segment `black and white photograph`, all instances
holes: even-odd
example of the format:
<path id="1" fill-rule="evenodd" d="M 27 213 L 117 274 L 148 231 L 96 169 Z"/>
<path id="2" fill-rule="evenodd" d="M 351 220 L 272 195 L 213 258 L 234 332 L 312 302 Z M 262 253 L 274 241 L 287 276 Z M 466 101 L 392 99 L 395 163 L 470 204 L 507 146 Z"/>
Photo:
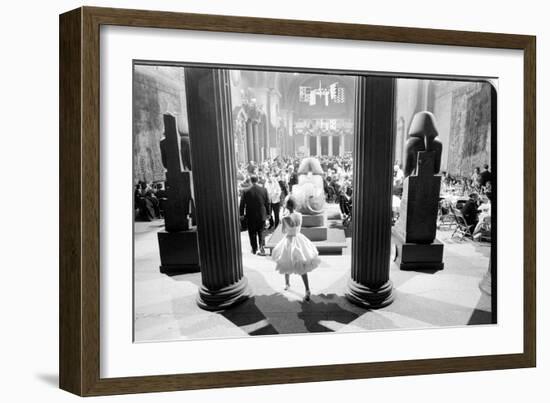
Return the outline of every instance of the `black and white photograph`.
<path id="1" fill-rule="evenodd" d="M 547 402 L 550 361 L 550 295 L 549 210 L 550 135 L 550 26 L 543 2 L 465 1 L 447 6 L 436 0 L 360 2 L 214 0 L 30 1 L 5 2 L 2 29 L 2 167 L 4 187 L 2 261 L 2 402 L 74 403 L 88 397 L 106 403 L 188 402 L 207 403 L 333 403 L 343 399 L 415 403 Z"/>
<path id="2" fill-rule="evenodd" d="M 418 77 L 402 75 L 224 66 L 206 66 L 181 63 L 134 61 L 133 78 L 134 342 L 147 342 L 337 332 L 359 332 L 487 325 L 497 324 L 496 283 L 496 153 L 496 109 L 498 81 L 463 77 Z"/>

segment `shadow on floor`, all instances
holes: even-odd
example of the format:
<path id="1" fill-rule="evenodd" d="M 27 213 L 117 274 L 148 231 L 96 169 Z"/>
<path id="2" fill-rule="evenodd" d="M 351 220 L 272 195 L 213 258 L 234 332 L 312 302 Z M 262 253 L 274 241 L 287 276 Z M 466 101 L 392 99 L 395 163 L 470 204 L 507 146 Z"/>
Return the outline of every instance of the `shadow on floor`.
<path id="1" fill-rule="evenodd" d="M 491 297 L 483 293 L 482 294 L 478 302 L 469 319 L 467 324 L 469 325 L 492 324 L 496 324 L 496 320 L 493 316 L 491 310 Z"/>
<path id="2" fill-rule="evenodd" d="M 477 308 L 473 309 L 468 307 L 418 295 L 401 292 L 396 290 L 394 295 L 395 299 L 393 303 L 384 309 L 384 311 L 398 314 L 411 319 L 421 321 L 431 325 L 440 327 L 447 326 L 455 326 L 458 324 L 491 324 L 491 313 Z"/>
<path id="3" fill-rule="evenodd" d="M 351 225 L 343 225 L 341 220 L 328 220 L 327 223 L 328 228 L 331 228 L 344 230 L 345 237 L 347 238 L 351 238 L 352 234 L 351 233 Z"/>
<path id="4" fill-rule="evenodd" d="M 50 373 L 48 374 L 42 373 L 38 374 L 35 374 L 35 377 L 44 383 L 50 386 L 57 388 L 59 385 L 59 377 L 57 373 Z"/>
<path id="5" fill-rule="evenodd" d="M 337 330 L 326 326 L 323 322 L 337 323 L 342 326 L 351 322 L 367 311 L 350 304 L 345 297 L 334 294 L 325 294 L 313 295 L 308 303 L 301 300 L 291 300 L 281 293 L 276 294 L 255 296 L 240 305 L 222 313 L 224 317 L 246 332 L 251 335 L 267 335 L 297 333 L 330 332 Z"/>

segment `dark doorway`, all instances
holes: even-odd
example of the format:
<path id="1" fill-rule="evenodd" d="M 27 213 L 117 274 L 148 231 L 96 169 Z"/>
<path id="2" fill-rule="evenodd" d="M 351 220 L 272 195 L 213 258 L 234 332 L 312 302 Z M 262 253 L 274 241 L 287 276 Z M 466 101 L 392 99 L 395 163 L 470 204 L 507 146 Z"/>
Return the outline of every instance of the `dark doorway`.
<path id="1" fill-rule="evenodd" d="M 340 154 L 340 137 L 338 136 L 332 136 L 332 155 L 337 156 Z"/>
<path id="2" fill-rule="evenodd" d="M 309 138 L 309 142 L 310 156 L 314 156 L 317 155 L 317 138 L 314 136 L 310 136 Z"/>
<path id="3" fill-rule="evenodd" d="M 321 155 L 325 155 L 324 156 L 328 155 L 328 140 L 329 140 L 328 136 L 321 136 Z"/>

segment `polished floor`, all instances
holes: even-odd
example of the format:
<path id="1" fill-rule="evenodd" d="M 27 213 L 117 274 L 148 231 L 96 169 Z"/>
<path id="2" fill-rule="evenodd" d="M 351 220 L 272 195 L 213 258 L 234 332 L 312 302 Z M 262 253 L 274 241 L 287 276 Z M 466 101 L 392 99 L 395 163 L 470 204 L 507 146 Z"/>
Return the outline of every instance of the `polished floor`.
<path id="1" fill-rule="evenodd" d="M 434 273 L 401 271 L 392 263 L 389 275 L 394 285 L 394 303 L 382 309 L 369 311 L 349 303 L 344 296 L 351 263 L 351 239 L 347 238 L 348 245 L 342 256 L 322 256 L 322 265 L 310 274 L 311 302 L 303 302 L 304 291 L 301 279 L 297 276 L 291 277 L 291 289 L 284 291 L 284 278 L 274 270 L 274 264 L 269 257 L 254 256 L 250 252 L 247 232 L 242 232 L 243 266 L 254 296 L 246 302 L 222 313 L 213 313 L 200 310 L 195 301 L 200 281 L 200 273 L 169 276 L 160 273 L 156 232 L 163 228 L 163 220 L 144 223 L 138 221 L 135 228 L 135 342 L 212 338 L 243 337 L 262 335 L 320 332 L 350 332 L 391 329 L 410 329 L 487 324 L 491 321 L 490 297 L 480 291 L 479 284 L 488 269 L 490 246 L 486 243 L 450 239 L 450 231 L 438 231 L 438 238 L 445 243 L 444 257 L 445 269 Z"/>

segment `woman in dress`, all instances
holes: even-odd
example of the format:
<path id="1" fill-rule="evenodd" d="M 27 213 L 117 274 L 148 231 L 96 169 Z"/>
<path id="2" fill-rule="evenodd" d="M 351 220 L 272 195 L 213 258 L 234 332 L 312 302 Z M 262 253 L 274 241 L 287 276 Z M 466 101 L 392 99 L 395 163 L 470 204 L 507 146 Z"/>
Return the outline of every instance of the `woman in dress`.
<path id="1" fill-rule="evenodd" d="M 282 231 L 285 236 L 274 248 L 272 252 L 272 258 L 276 263 L 276 270 L 285 276 L 285 291 L 290 287 L 290 274 L 296 274 L 301 276 L 305 287 L 305 301 L 309 301 L 311 295 L 307 273 L 319 266 L 320 262 L 318 250 L 312 242 L 300 232 L 302 221 L 302 215 L 295 211 L 296 207 L 296 200 L 290 195 L 286 201 L 285 205 L 287 212 L 282 220 Z"/>

